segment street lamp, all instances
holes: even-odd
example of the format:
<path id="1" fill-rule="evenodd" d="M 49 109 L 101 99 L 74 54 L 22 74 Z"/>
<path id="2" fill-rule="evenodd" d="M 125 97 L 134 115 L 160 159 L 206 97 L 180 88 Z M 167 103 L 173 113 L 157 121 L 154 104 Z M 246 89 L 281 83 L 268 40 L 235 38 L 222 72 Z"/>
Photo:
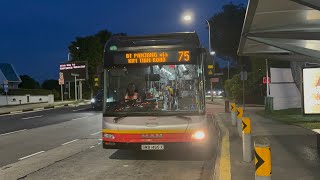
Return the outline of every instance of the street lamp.
<path id="1" fill-rule="evenodd" d="M 214 63 L 215 58 L 216 54 L 215 51 L 212 51 L 211 46 L 211 27 L 209 22 L 206 18 L 205 20 L 208 26 L 208 39 L 209 47 L 208 49 L 211 56 L 213 56 L 213 65 Z M 183 19 L 186 22 L 191 22 L 192 18 L 190 14 L 186 13 L 188 14 L 184 14 Z M 211 86 L 211 101 L 213 101 L 213 91 L 212 82 L 210 82 Z"/>
<path id="2" fill-rule="evenodd" d="M 68 61 L 70 61 L 70 54 L 72 53 L 68 52 Z"/>
<path id="3" fill-rule="evenodd" d="M 209 49 L 210 56 L 211 54 L 212 56 L 216 54 L 214 53 L 216 52 L 212 51 L 211 46 L 211 27 L 209 22 L 206 18 L 205 20 L 208 26 L 208 35 Z M 183 21 L 189 23 L 193 20 L 192 17 L 191 13 L 187 13 L 183 15 Z"/>
<path id="4" fill-rule="evenodd" d="M 191 21 L 191 15 L 186 15 L 182 18 L 186 21 Z"/>

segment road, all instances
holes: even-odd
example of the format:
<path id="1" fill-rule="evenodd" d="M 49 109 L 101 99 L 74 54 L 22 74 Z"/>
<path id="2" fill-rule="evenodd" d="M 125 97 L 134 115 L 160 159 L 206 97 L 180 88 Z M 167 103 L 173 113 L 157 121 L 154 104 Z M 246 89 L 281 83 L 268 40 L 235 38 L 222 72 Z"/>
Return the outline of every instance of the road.
<path id="1" fill-rule="evenodd" d="M 24 129 L 29 129 L 60 123 L 71 120 L 71 119 L 76 118 L 83 117 L 85 110 L 89 109 L 90 105 L 85 105 L 87 106 L 69 107 L 65 107 L 54 109 L 50 109 L 33 112 L 27 112 L 9 115 L 1 115 L 0 118 L 0 134 L 3 134 Z"/>
<path id="2" fill-rule="evenodd" d="M 34 112 L 12 115 L 0 116 L 0 123 L 1 131 L 0 140 L 0 154 L 5 156 L 1 157 L 0 166 L 15 162 L 19 159 L 31 154 L 42 151 L 46 151 L 59 146 L 62 144 L 72 140 L 84 138 L 91 134 L 99 132 L 101 129 L 101 114 L 94 111 L 86 111 L 90 106 L 80 106 L 78 107 L 69 107 L 49 110 Z M 94 134 L 98 138 L 99 134 Z"/>
<path id="3" fill-rule="evenodd" d="M 0 116 L 0 127 L 6 127 L 1 129 L 0 144 L 0 152 L 1 156 L 0 163 L 0 179 L 44 179 L 44 177 L 51 179 L 157 179 L 210 179 L 212 175 L 214 167 L 214 158 L 210 159 L 203 159 L 193 152 L 184 150 L 180 150 L 159 152 L 146 152 L 123 150 L 106 150 L 102 149 L 100 135 L 102 116 L 99 112 L 92 111 L 85 106 L 72 108 L 68 107 L 59 109 L 24 114 L 5 116 Z M 212 107 L 215 105 L 211 105 L 208 109 L 212 114 L 223 110 L 222 106 Z M 215 148 L 213 154 L 215 156 L 219 133 L 215 132 Z M 10 134 L 13 130 L 18 132 Z"/>

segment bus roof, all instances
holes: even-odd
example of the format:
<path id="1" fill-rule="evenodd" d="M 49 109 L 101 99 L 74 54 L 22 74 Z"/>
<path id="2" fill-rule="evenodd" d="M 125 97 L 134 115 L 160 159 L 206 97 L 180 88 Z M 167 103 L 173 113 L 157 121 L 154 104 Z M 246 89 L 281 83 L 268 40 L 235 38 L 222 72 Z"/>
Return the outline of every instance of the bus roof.
<path id="1" fill-rule="evenodd" d="M 134 36 L 120 36 L 118 35 L 112 36 L 105 46 L 105 52 L 110 50 L 114 50 L 112 48 L 116 47 L 117 51 L 129 51 L 139 49 L 145 49 L 147 48 L 153 50 L 151 49 L 159 48 L 159 46 L 166 48 L 171 48 L 169 47 L 176 48 L 182 47 L 185 48 L 199 48 L 200 46 L 200 42 L 198 36 L 195 32 L 175 32 L 177 33 L 159 34 L 152 35 Z"/>

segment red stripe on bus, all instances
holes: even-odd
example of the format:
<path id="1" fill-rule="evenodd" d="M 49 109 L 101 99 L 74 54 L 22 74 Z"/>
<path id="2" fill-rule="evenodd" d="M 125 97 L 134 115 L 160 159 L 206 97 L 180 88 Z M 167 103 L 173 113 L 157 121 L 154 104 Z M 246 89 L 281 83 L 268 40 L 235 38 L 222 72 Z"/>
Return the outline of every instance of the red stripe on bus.
<path id="1" fill-rule="evenodd" d="M 112 134 L 116 137 L 114 139 L 106 138 L 103 135 L 103 141 L 111 142 L 115 142 L 132 143 L 139 143 L 158 142 L 194 142 L 195 140 L 190 137 L 192 137 L 192 133 L 168 133 L 166 134 L 162 134 L 162 137 L 156 137 L 150 138 L 144 137 L 142 136 L 145 134 Z M 150 134 L 146 134 L 148 135 L 150 136 Z"/>

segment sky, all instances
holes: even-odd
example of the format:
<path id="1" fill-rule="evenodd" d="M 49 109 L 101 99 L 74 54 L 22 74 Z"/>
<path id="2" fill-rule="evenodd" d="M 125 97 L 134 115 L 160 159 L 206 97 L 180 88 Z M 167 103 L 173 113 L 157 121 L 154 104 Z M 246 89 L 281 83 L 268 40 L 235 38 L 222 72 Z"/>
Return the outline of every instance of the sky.
<path id="1" fill-rule="evenodd" d="M 1 0 L 0 5 L 0 63 L 12 63 L 19 75 L 27 74 L 41 82 L 47 79 L 58 79 L 59 71 L 59 63 L 67 61 L 68 48 L 69 44 L 77 37 L 85 36 L 94 34 L 99 31 L 105 29 L 115 33 L 126 33 L 129 35 L 138 35 L 188 31 L 196 31 L 203 46 L 208 47 L 208 33 L 205 19 L 208 19 L 216 13 L 220 11 L 222 6 L 229 2 L 247 4 L 247 0 L 112 0 L 76 0 L 56 0 L 52 1 L 36 0 Z M 192 23 L 187 24 L 182 21 L 182 17 L 186 12 L 194 14 Z"/>

